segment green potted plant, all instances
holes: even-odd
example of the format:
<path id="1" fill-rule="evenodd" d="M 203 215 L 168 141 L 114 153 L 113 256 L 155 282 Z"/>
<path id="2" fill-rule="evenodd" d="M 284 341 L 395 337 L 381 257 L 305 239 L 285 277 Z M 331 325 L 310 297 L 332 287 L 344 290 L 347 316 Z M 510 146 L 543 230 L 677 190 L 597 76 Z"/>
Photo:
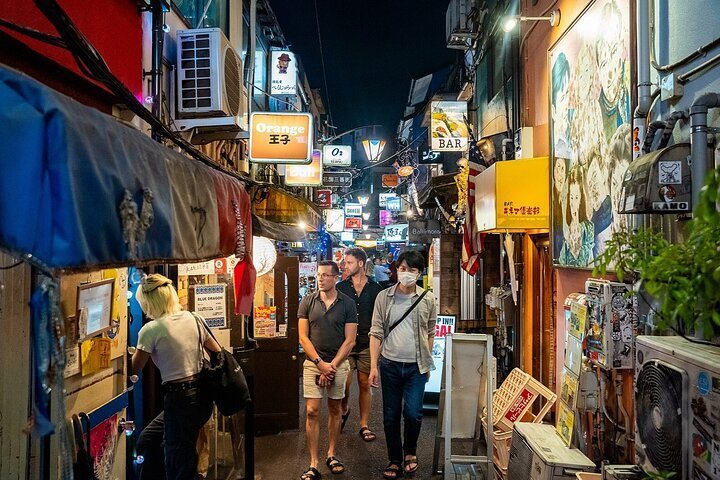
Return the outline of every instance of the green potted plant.
<path id="1" fill-rule="evenodd" d="M 661 233 L 647 229 L 636 232 L 624 231 L 616 232 L 606 244 L 606 251 L 596 259 L 593 274 L 603 276 L 612 265 L 619 280 L 639 280 L 643 284 L 645 291 L 657 301 L 659 305 L 655 312 L 657 320 L 656 326 L 661 330 L 670 329 L 681 335 L 694 330 L 707 339 L 717 339 L 720 328 L 720 168 L 708 176 L 693 217 L 686 225 L 684 242 L 669 243 Z"/>

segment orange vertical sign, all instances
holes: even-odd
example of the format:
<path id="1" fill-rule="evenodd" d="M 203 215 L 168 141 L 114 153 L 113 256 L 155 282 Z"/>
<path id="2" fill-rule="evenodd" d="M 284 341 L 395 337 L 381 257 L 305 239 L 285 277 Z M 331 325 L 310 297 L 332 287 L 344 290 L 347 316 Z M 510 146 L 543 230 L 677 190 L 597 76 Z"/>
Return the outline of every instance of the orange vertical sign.
<path id="1" fill-rule="evenodd" d="M 250 161 L 258 163 L 298 164 L 308 164 L 311 160 L 313 141 L 313 120 L 311 115 L 307 113 L 280 113 L 256 112 L 251 114 L 250 123 Z"/>

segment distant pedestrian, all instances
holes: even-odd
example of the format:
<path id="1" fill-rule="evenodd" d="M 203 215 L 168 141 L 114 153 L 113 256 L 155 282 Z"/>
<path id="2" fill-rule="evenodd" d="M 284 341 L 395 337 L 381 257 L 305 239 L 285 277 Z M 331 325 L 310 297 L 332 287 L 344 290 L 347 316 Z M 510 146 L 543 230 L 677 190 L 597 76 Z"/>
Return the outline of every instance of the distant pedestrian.
<path id="1" fill-rule="evenodd" d="M 329 414 L 328 423 L 329 444 L 325 463 L 333 474 L 339 474 L 345 472 L 345 467 L 336 455 L 335 449 L 340 432 L 342 408 L 341 403 L 345 393 L 345 386 L 350 367 L 347 358 L 355 344 L 357 332 L 357 313 L 355 303 L 351 298 L 337 291 L 336 283 L 340 273 L 337 264 L 332 261 L 320 261 L 317 274 L 319 290 L 303 298 L 298 309 L 298 320 L 299 339 L 307 358 L 303 366 L 303 388 L 306 401 L 306 432 L 308 445 L 310 452 L 310 466 L 301 476 L 301 480 L 315 480 L 321 478 L 318 468 L 319 460 L 319 412 L 322 398 L 326 396 Z"/>
<path id="2" fill-rule="evenodd" d="M 356 344 L 349 357 L 351 372 L 356 369 L 359 389 L 359 405 L 360 427 L 359 434 L 362 439 L 367 442 L 375 440 L 376 436 L 374 432 L 370 430 L 368 421 L 371 408 L 372 399 L 369 381 L 370 365 L 369 334 L 376 297 L 383 289 L 379 284 L 368 279 L 365 267 L 367 260 L 366 252 L 358 247 L 345 250 L 345 267 L 348 278 L 337 285 L 337 289 L 355 301 L 358 315 L 358 326 Z M 341 431 L 344 427 L 350 414 L 349 397 L 352 381 L 352 373 L 347 380 L 344 398 L 342 402 L 343 409 Z"/>
<path id="3" fill-rule="evenodd" d="M 222 349 L 200 324 L 201 319 L 182 309 L 175 289 L 170 279 L 158 274 L 153 274 L 144 278 L 135 296 L 144 313 L 153 320 L 140 329 L 136 350 L 132 358 L 132 371 L 139 375 L 150 357 L 160 371 L 164 393 L 164 410 L 142 431 L 140 444 L 147 447 L 149 451 L 157 451 L 161 441 L 164 447 L 166 478 L 170 480 L 190 480 L 196 478 L 198 458 L 196 451 L 198 432 L 211 416 L 213 404 L 210 392 L 201 390 L 198 379 L 202 364 L 200 345 L 209 351 L 218 352 Z M 143 468 L 152 469 L 154 473 L 162 470 L 162 464 L 155 458 L 148 458 L 148 464 L 141 466 L 140 478 L 157 478 L 142 472 Z M 158 439 L 147 442 L 142 439 Z"/>
<path id="4" fill-rule="evenodd" d="M 390 285 L 394 285 L 398 283 L 397 266 L 400 264 L 394 260 L 394 255 L 390 252 L 387 257 L 387 266 L 389 270 L 389 279 Z"/>
<path id="5" fill-rule="evenodd" d="M 380 284 L 384 288 L 389 287 L 390 276 L 390 271 L 382 258 L 378 257 L 375 260 L 374 270 L 375 281 Z"/>
<path id="6" fill-rule="evenodd" d="M 424 257 L 418 251 L 406 251 L 398 257 L 398 284 L 381 292 L 376 299 L 370 335 L 371 367 L 369 378 L 372 387 L 382 386 L 384 426 L 389 462 L 383 473 L 384 478 L 394 479 L 406 474 L 412 474 L 418 470 L 417 444 L 422 422 L 423 397 L 425 385 L 434 366 L 431 354 L 436 320 L 436 308 L 434 295 L 417 286 L 416 282 L 425 267 Z M 404 443 L 401 434 L 401 418 L 404 418 Z"/>

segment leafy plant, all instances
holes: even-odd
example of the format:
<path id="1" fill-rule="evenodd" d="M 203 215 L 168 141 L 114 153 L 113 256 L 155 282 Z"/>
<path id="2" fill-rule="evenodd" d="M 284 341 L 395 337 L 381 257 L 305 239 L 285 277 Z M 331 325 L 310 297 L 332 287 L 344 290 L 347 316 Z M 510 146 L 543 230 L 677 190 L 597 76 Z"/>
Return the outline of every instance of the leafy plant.
<path id="1" fill-rule="evenodd" d="M 639 279 L 644 283 L 646 291 L 660 303 L 657 326 L 662 329 L 670 328 L 685 331 L 700 328 L 705 338 L 712 338 L 720 328 L 720 168 L 709 175 L 701 194 L 699 204 L 695 209 L 693 218 L 686 227 L 686 241 L 679 243 L 669 243 L 661 233 L 645 229 L 636 232 L 624 231 L 616 232 L 606 244 L 606 251 L 595 260 L 594 275 L 604 276 L 609 268 L 613 265 L 620 282 L 626 278 Z"/>
<path id="2" fill-rule="evenodd" d="M 662 480 L 671 479 L 675 477 L 677 473 L 673 472 L 669 472 L 661 471 L 663 472 L 655 473 L 651 473 L 647 474 L 646 480 Z"/>

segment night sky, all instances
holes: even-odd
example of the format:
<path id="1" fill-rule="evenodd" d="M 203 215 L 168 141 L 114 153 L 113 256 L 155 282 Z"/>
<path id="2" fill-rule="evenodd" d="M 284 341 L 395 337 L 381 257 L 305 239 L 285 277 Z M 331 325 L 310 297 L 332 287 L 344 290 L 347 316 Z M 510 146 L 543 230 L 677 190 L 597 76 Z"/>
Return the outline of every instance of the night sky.
<path id="1" fill-rule="evenodd" d="M 452 63 L 457 51 L 445 48 L 445 14 L 449 0 L 317 0 L 329 94 L 325 92 L 313 0 L 269 0 L 291 50 L 300 56 L 311 86 L 322 90 L 324 99 L 329 99 L 334 125 L 338 128 L 337 133 L 356 127 L 371 124 L 384 125 L 390 138 L 394 137 L 407 100 L 411 78 L 417 78 Z"/>

